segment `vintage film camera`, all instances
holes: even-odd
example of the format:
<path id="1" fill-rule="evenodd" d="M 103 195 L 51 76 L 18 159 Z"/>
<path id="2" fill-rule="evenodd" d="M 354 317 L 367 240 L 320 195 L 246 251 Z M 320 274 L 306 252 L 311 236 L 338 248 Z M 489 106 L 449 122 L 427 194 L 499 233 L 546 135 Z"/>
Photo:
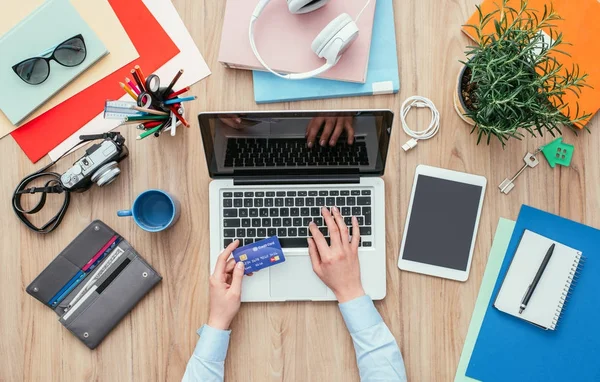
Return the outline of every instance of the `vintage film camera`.
<path id="1" fill-rule="evenodd" d="M 86 191 L 95 183 L 101 187 L 111 183 L 122 173 L 117 164 L 127 157 L 129 152 L 125 144 L 125 138 L 118 131 L 95 135 L 80 135 L 80 141 L 73 149 L 88 142 L 102 139 L 101 143 L 94 144 L 87 149 L 85 155 L 78 159 L 69 170 L 62 174 L 47 171 L 65 156 L 64 155 L 38 171 L 25 177 L 18 185 L 13 195 L 12 203 L 15 214 L 28 228 L 39 233 L 50 233 L 60 224 L 70 203 L 70 194 L 74 192 L 80 193 Z M 39 227 L 29 220 L 28 215 L 39 213 L 46 204 L 47 194 L 64 194 L 64 199 L 62 205 L 56 215 L 43 225 Z M 28 209 L 24 208 L 21 202 L 22 197 L 27 194 L 40 194 L 39 200 L 33 207 Z M 44 184 L 38 187 L 27 187 L 30 183 L 38 179 L 48 179 Z"/>
<path id="2" fill-rule="evenodd" d="M 124 145 L 125 139 L 122 135 L 116 133 L 112 137 L 108 137 L 100 143 L 90 146 L 86 151 L 85 155 L 75 162 L 71 168 L 61 175 L 60 180 L 64 188 L 71 192 L 83 192 L 87 190 L 95 183 L 101 187 L 112 183 L 121 173 L 118 163 L 128 156 L 128 148 Z M 89 137 L 82 135 L 82 140 Z"/>

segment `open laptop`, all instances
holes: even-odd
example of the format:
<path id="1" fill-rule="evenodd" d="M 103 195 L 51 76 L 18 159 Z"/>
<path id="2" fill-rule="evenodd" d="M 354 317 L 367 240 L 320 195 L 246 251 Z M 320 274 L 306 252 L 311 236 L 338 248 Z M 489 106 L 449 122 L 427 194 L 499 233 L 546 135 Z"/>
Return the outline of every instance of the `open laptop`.
<path id="1" fill-rule="evenodd" d="M 284 263 L 257 272 L 251 277 L 243 277 L 242 301 L 307 301 L 335 300 L 335 296 L 313 272 L 307 246 L 308 224 L 313 220 L 327 238 L 328 232 L 320 212 L 322 206 L 339 208 L 349 227 L 352 214 L 358 217 L 362 242 L 359 252 L 363 288 L 372 299 L 383 299 L 386 293 L 386 259 L 384 182 L 380 177 L 384 173 L 394 113 L 387 110 L 345 110 L 341 111 L 300 111 L 200 113 L 199 122 L 208 168 L 212 180 L 209 187 L 210 207 L 210 273 L 214 270 L 217 258 L 224 248 L 235 239 L 240 239 L 242 246 L 277 234 L 287 259 Z M 321 147 L 318 143 L 324 130 L 333 127 L 339 121 L 346 121 L 346 127 L 334 146 Z M 309 125 L 318 130 L 316 144 L 308 148 L 306 134 Z M 352 144 L 347 143 L 352 133 L 354 137 Z"/>

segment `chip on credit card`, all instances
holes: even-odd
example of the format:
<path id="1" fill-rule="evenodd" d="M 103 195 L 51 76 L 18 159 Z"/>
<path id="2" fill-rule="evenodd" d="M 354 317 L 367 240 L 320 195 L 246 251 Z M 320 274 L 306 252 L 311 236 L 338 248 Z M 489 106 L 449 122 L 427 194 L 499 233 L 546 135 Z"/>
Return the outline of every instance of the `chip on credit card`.
<path id="1" fill-rule="evenodd" d="M 276 235 L 239 248 L 238 248 L 233 251 L 233 256 L 236 262 L 243 262 L 245 266 L 245 274 L 247 274 L 284 262 L 285 258 L 279 241 Z"/>

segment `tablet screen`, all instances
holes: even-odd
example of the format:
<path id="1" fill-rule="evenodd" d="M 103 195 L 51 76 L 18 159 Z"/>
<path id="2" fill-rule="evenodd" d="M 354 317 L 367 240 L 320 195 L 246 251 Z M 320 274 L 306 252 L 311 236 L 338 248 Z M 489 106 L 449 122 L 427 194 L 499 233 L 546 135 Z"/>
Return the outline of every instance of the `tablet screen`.
<path id="1" fill-rule="evenodd" d="M 482 190 L 481 186 L 469 184 L 419 174 L 417 181 L 411 213 L 407 231 L 403 255 L 403 259 L 457 270 L 466 271 L 476 223 Z"/>

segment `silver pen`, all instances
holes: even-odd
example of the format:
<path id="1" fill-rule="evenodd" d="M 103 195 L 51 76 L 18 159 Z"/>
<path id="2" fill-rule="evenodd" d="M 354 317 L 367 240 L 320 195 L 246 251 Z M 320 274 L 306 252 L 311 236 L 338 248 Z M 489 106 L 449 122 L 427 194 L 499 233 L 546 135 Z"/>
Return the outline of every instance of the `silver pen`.
<path id="1" fill-rule="evenodd" d="M 124 250 L 117 246 L 113 251 L 100 266 L 97 271 L 91 279 L 87 282 L 70 302 L 68 306 L 65 308 L 65 312 L 71 308 L 92 286 L 97 280 L 101 278 L 106 271 L 115 263 L 124 252 Z"/>

